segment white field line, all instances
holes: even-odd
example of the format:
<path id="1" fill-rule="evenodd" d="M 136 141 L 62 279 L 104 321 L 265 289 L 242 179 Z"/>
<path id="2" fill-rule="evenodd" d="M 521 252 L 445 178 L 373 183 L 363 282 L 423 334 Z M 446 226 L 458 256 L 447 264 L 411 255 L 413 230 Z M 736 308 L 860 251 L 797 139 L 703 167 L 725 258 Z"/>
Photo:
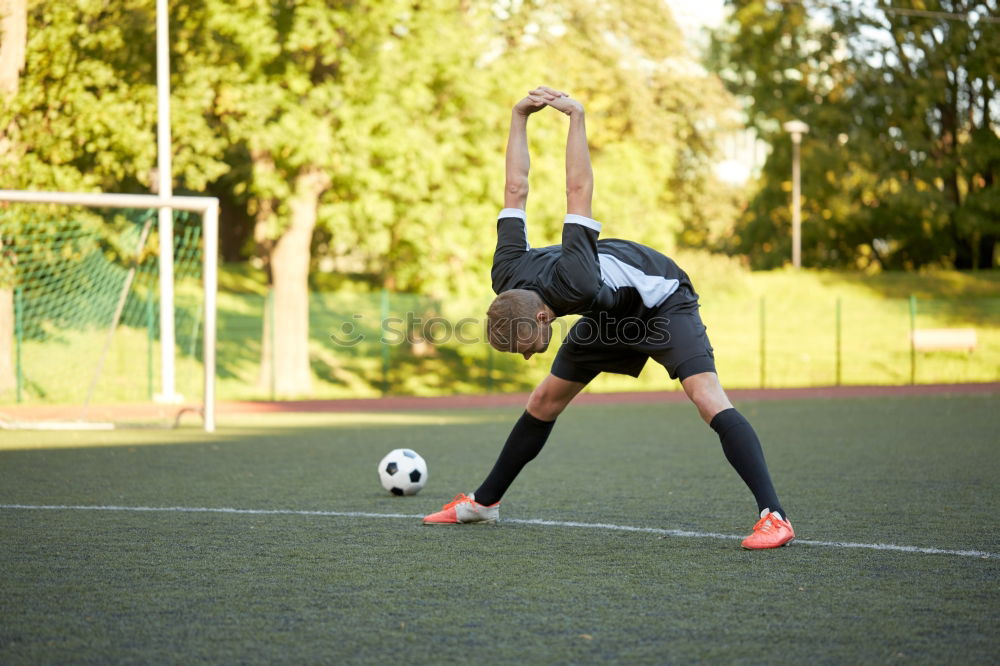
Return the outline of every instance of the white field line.
<path id="1" fill-rule="evenodd" d="M 96 505 L 40 505 L 0 504 L 0 510 L 87 511 L 205 513 L 251 515 L 280 515 L 386 519 L 420 519 L 423 515 L 409 514 L 306 510 L 219 508 L 203 507 L 159 507 Z M 502 519 L 504 523 L 569 528 L 588 529 L 652 534 L 665 537 L 716 539 L 721 540 L 742 540 L 742 536 L 708 532 L 633 526 L 604 523 L 593 523 L 536 519 Z M 847 548 L 934 555 L 946 555 L 986 559 L 1000 559 L 1000 553 L 975 550 L 956 550 L 889 544 L 810 540 L 797 538 L 794 543 L 800 545 L 833 548 Z"/>

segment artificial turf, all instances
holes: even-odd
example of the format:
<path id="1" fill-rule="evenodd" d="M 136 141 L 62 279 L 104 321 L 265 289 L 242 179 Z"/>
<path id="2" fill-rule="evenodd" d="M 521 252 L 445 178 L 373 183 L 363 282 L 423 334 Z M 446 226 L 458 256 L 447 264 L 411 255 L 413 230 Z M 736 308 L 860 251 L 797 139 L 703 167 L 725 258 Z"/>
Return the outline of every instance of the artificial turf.
<path id="1" fill-rule="evenodd" d="M 891 544 L 987 553 L 980 557 L 798 543 L 776 551 L 744 552 L 733 539 L 511 522 L 479 527 L 423 527 L 417 518 L 338 515 L 352 513 L 418 515 L 435 510 L 457 492 L 472 490 L 489 468 L 519 410 L 475 410 L 387 415 L 302 415 L 230 421 L 211 437 L 195 430 L 94 433 L 3 433 L 0 439 L 0 504 L 286 510 L 294 513 L 250 513 L 0 508 L 0 663 L 428 663 L 749 662 L 753 663 L 990 662 L 1000 650 L 1000 537 L 996 517 L 1000 510 L 997 396 L 938 397 L 747 403 L 739 406 L 762 435 L 772 475 L 801 540 Z M 741 535 L 755 522 L 753 499 L 723 457 L 717 440 L 689 405 L 569 407 L 539 458 L 528 466 L 504 500 L 501 518 L 593 523 Z M 378 486 L 374 465 L 389 448 L 412 447 L 429 461 L 430 485 L 416 497 L 392 498 Z"/>

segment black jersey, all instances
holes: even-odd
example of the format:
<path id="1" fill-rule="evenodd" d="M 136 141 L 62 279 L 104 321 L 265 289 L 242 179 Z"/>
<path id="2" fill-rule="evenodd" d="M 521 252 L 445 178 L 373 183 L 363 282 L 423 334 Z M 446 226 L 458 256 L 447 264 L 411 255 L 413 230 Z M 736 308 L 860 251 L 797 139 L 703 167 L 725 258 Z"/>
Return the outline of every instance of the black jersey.
<path id="1" fill-rule="evenodd" d="M 503 209 L 497 222 L 498 238 L 491 274 L 494 292 L 498 294 L 511 289 L 525 289 L 535 291 L 557 316 L 606 312 L 618 318 L 646 316 L 668 302 L 671 309 L 697 309 L 697 296 L 686 273 L 672 260 L 656 250 L 635 242 L 617 239 L 598 239 L 601 223 L 579 215 L 567 215 L 563 228 L 561 245 L 532 249 L 527 241 L 525 212 L 518 209 Z"/>

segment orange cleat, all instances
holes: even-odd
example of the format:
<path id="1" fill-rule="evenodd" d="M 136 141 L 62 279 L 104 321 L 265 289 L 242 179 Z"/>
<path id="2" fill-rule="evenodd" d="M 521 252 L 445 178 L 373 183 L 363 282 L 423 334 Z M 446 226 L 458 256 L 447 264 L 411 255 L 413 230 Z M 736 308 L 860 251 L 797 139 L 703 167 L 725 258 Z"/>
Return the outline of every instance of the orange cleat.
<path id="1" fill-rule="evenodd" d="M 473 494 L 467 495 L 460 493 L 439 511 L 423 517 L 423 524 L 446 524 L 493 523 L 497 522 L 499 514 L 499 502 L 489 506 L 485 506 L 475 502 Z"/>
<path id="2" fill-rule="evenodd" d="M 781 547 L 791 542 L 795 536 L 794 531 L 789 521 L 782 519 L 781 515 L 775 512 L 766 512 L 755 525 L 752 534 L 742 541 L 742 547 L 746 549 L 763 549 Z"/>

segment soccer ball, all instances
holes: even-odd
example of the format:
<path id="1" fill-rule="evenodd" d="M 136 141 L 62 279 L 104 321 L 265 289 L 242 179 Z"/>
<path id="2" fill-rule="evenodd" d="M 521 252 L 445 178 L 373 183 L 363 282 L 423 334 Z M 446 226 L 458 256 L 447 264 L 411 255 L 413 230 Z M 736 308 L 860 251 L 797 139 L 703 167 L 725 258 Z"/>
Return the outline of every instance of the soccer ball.
<path id="1" fill-rule="evenodd" d="M 420 491 L 426 483 L 428 478 L 428 472 L 426 463 L 420 455 L 409 449 L 395 449 L 387 454 L 378 465 L 378 472 L 381 485 L 388 491 L 394 495 L 413 495 Z"/>

